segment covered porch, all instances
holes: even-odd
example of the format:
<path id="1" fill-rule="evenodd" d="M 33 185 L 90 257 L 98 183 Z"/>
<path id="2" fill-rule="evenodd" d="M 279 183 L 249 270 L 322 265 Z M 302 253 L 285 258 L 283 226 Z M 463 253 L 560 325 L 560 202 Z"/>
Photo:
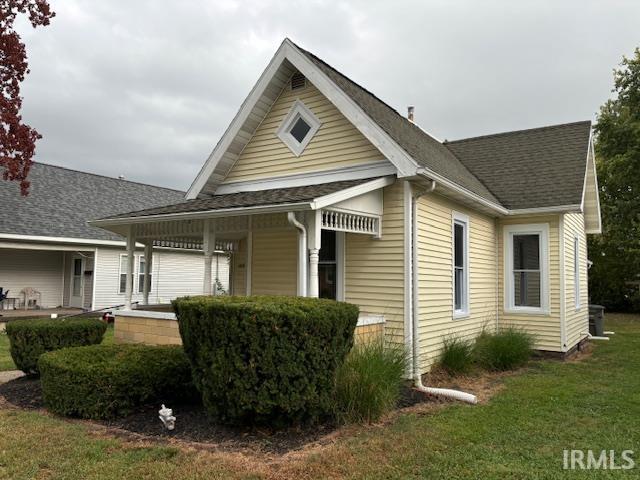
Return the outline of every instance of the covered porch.
<path id="1" fill-rule="evenodd" d="M 215 250 L 229 251 L 231 259 L 230 295 L 293 295 L 355 301 L 347 296 L 347 291 L 366 288 L 357 274 L 347 275 L 349 261 L 367 253 L 358 246 L 379 243 L 383 234 L 383 189 L 395 183 L 393 176 L 371 179 L 250 192 L 239 192 L 198 199 L 167 207 L 96 221 L 94 224 L 123 235 L 127 240 L 126 307 L 122 317 L 144 319 L 145 305 L 137 306 L 135 312 L 125 313 L 132 310 L 133 268 L 135 243 L 141 243 L 149 250 L 155 245 L 183 245 L 202 250 L 204 267 L 202 294 L 215 295 L 211 286 L 212 260 Z M 361 305 L 360 327 L 379 330 L 385 323 L 385 307 L 373 308 Z M 172 312 L 154 312 L 148 316 L 156 320 L 174 320 Z M 143 304 L 148 304 L 149 276 L 144 274 Z M 370 295 L 380 295 L 374 291 Z"/>

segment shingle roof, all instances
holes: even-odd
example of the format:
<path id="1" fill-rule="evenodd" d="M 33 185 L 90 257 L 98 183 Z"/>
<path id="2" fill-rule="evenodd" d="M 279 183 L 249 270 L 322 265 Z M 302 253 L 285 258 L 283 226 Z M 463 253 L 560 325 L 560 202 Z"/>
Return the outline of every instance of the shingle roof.
<path id="1" fill-rule="evenodd" d="M 184 192 L 77 171 L 42 163 L 34 163 L 28 178 L 31 182 L 30 193 L 27 197 L 20 196 L 19 187 L 15 182 L 0 181 L 0 233 L 12 234 L 106 240 L 122 240 L 122 237 L 102 229 L 88 225 L 87 221 L 121 212 L 170 204 L 184 199 Z"/>
<path id="2" fill-rule="evenodd" d="M 590 121 L 572 123 L 497 134 L 446 142 L 445 144 L 467 168 L 487 186 L 504 206 L 509 209 L 522 209 L 581 204 L 591 127 Z"/>
<path id="3" fill-rule="evenodd" d="M 136 211 L 107 217 L 110 218 L 123 218 L 182 213 L 189 213 L 236 208 L 270 205 L 283 205 L 308 202 L 320 197 L 375 180 L 374 178 L 333 182 L 323 184 L 245 192 L 216 195 L 209 197 L 194 199 L 167 206 Z"/>
<path id="4" fill-rule="evenodd" d="M 313 54 L 297 46 L 300 51 L 305 55 L 340 88 L 375 122 L 404 150 L 421 166 L 425 167 L 492 202 L 498 203 L 498 201 L 489 189 L 464 166 L 446 147 L 373 94 L 344 75 Z"/>

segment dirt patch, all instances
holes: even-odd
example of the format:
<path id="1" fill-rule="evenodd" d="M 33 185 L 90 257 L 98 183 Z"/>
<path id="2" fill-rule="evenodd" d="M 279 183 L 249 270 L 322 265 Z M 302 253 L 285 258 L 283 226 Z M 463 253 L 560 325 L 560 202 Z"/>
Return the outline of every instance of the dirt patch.
<path id="1" fill-rule="evenodd" d="M 433 387 L 454 389 L 459 390 L 476 395 L 479 403 L 486 403 L 496 394 L 504 388 L 504 379 L 511 376 L 517 375 L 523 371 L 526 367 L 522 369 L 504 372 L 490 372 L 478 369 L 473 371 L 466 375 L 458 375 L 454 376 L 441 369 L 435 369 L 431 372 L 423 376 L 423 383 Z"/>
<path id="2" fill-rule="evenodd" d="M 165 429 L 158 417 L 159 404 L 141 407 L 126 417 L 108 421 L 95 421 L 71 420 L 87 423 L 97 427 L 104 427 L 106 432 L 127 440 L 137 441 L 145 439 L 155 441 L 174 443 L 198 449 L 281 455 L 313 446 L 315 447 L 334 442 L 345 428 L 333 423 L 274 430 L 267 428 L 244 428 L 223 426 L 210 421 L 202 404 L 185 403 L 169 405 L 177 418 L 176 430 L 170 431 Z M 0 385 L 0 397 L 5 405 L 31 410 L 44 409 L 40 383 L 37 378 L 23 377 Z M 384 419 L 381 424 L 386 423 L 401 413 L 410 411 L 423 404 L 441 404 L 441 400 L 410 388 L 404 388 L 399 402 L 398 409 Z"/>

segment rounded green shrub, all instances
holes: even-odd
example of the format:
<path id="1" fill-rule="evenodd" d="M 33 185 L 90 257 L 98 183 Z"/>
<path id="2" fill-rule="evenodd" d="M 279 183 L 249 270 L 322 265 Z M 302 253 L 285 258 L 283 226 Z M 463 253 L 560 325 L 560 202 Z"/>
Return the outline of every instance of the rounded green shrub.
<path id="1" fill-rule="evenodd" d="M 473 347 L 472 343 L 464 339 L 454 337 L 444 339 L 443 349 L 439 359 L 438 365 L 450 374 L 454 375 L 468 373 L 472 368 L 474 359 L 473 354 Z"/>
<path id="2" fill-rule="evenodd" d="M 94 318 L 45 319 L 32 319 L 14 320 L 7 323 L 6 332 L 10 341 L 10 352 L 14 362 L 18 368 L 28 375 L 38 375 L 38 359 L 43 353 L 68 347 L 92 345 L 101 343 L 107 327 L 106 323 Z"/>
<path id="3" fill-rule="evenodd" d="M 533 337 L 529 334 L 523 331 L 513 328 L 505 328 L 496 333 L 483 332 L 477 339 L 474 348 L 474 354 L 478 363 L 483 367 L 487 369 L 501 371 L 513 369 L 523 365 L 528 361 L 533 352 Z"/>
<path id="4" fill-rule="evenodd" d="M 194 383 L 200 392 L 205 406 L 212 417 L 220 422 L 234 424 L 266 424 L 277 426 L 313 421 L 332 413 L 335 372 L 353 345 L 353 337 L 359 311 L 357 306 L 323 299 L 269 296 L 231 297 L 186 297 L 173 302 L 186 355 L 190 359 Z"/>
<path id="5" fill-rule="evenodd" d="M 370 423 L 378 420 L 397 405 L 405 379 L 405 374 L 408 363 L 408 357 L 404 349 L 396 345 L 385 345 L 383 341 L 372 341 L 357 345 L 353 348 L 342 365 L 338 369 L 336 373 L 336 415 L 340 421 L 348 423 Z"/>
<path id="6" fill-rule="evenodd" d="M 153 402 L 160 403 L 183 399 L 192 399 L 196 392 L 193 388 L 189 363 L 181 346 L 154 346 L 134 344 L 116 344 L 68 348 L 43 354 L 39 362 L 43 397 L 46 407 L 57 414 L 93 419 L 108 419 L 126 415 L 136 407 Z"/>

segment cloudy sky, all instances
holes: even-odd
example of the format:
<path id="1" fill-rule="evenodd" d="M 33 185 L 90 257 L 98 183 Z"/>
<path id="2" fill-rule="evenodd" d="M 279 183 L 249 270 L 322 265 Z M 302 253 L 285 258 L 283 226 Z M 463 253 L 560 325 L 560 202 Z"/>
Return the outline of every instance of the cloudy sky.
<path id="1" fill-rule="evenodd" d="M 475 0 L 409 1 L 369 0 L 362 1 L 226 0 L 49 0 L 57 15 L 50 26 L 34 30 L 22 21 L 18 26 L 28 49 L 31 72 L 23 86 L 25 120 L 45 137 L 37 145 L 36 160 L 43 162 L 180 189 L 188 186 L 284 37 L 291 38 L 373 92 L 402 113 L 415 104 L 417 123 L 442 140 L 593 118 L 600 105 L 610 96 L 613 68 L 640 43 L 640 2 L 608 0 L 520 1 Z"/>

